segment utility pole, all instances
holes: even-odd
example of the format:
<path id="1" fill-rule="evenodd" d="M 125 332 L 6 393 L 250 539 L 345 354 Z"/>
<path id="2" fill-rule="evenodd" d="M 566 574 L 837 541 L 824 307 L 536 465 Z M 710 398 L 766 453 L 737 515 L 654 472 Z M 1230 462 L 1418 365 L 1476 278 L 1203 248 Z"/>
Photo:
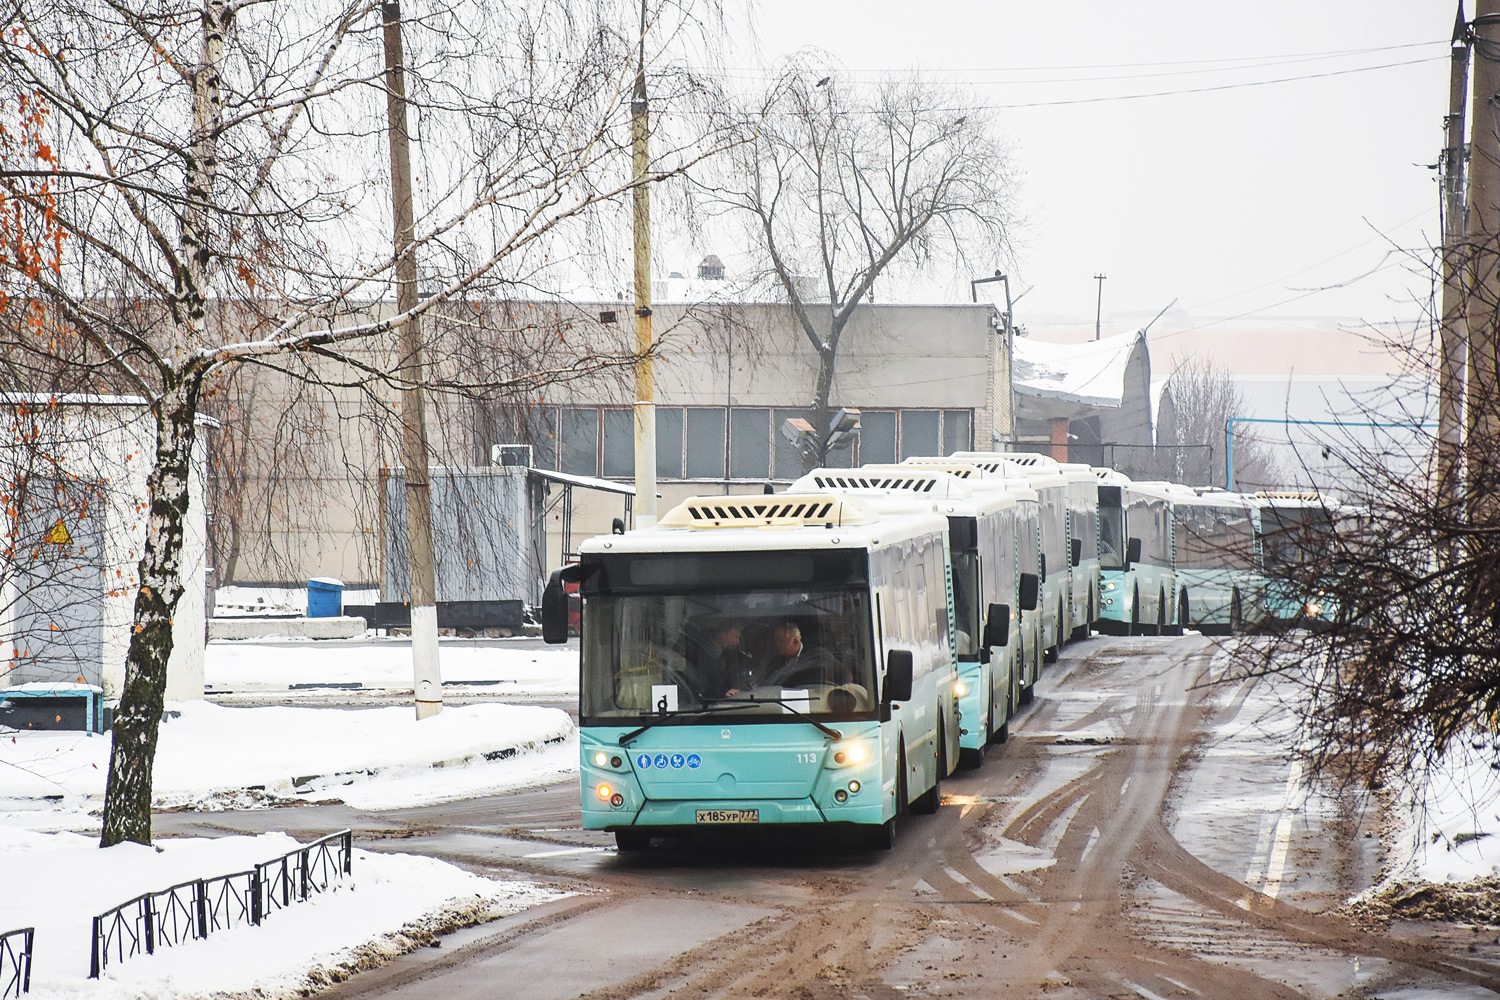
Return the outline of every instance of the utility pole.
<path id="1" fill-rule="evenodd" d="M 408 580 L 416 719 L 421 720 L 442 712 L 441 678 L 438 649 L 424 392 L 425 375 L 419 319 L 412 314 L 419 302 L 414 243 L 414 217 L 404 81 L 400 6 L 398 0 L 387 0 L 382 6 L 394 222 L 398 313 L 406 316 L 400 327 L 398 340 L 402 375 L 408 386 L 402 393 L 403 460 L 409 569 Z"/>
<path id="2" fill-rule="evenodd" d="M 1462 257 L 1466 229 L 1465 208 L 1465 114 L 1469 79 L 1470 37 L 1461 0 L 1457 6 L 1451 52 L 1449 112 L 1444 120 L 1445 146 L 1440 162 L 1444 217 L 1442 266 L 1444 279 L 1441 306 L 1441 367 L 1439 373 L 1439 428 L 1437 446 L 1437 488 L 1441 495 L 1457 500 L 1462 496 L 1463 395 L 1467 360 Z"/>
<path id="3" fill-rule="evenodd" d="M 1107 275 L 1099 273 L 1094 276 L 1098 283 L 1098 297 L 1096 307 L 1096 341 L 1101 340 L 1102 298 L 1102 283 L 1106 279 Z"/>
<path id="4" fill-rule="evenodd" d="M 652 345 L 652 322 L 650 256 L 650 219 L 648 133 L 648 106 L 644 65 L 644 45 L 647 21 L 646 0 L 641 0 L 639 33 L 638 64 L 631 106 L 633 181 L 634 288 L 636 351 L 638 360 L 635 365 L 636 400 L 634 408 L 635 422 L 635 514 L 637 527 L 653 526 L 657 520 L 656 456 Z"/>
<path id="5" fill-rule="evenodd" d="M 1497 397 L 1497 307 L 1500 303 L 1500 172 L 1500 0 L 1479 0 L 1473 26 L 1473 84 L 1474 90 L 1467 236 L 1468 278 L 1472 283 L 1465 303 L 1468 337 L 1467 380 L 1466 384 L 1467 424 L 1464 464 L 1471 477 L 1493 460 L 1495 444 L 1500 440 L 1500 401 Z M 1480 504 L 1492 507 L 1495 498 L 1475 495 L 1465 490 L 1470 519 L 1483 520 Z"/>

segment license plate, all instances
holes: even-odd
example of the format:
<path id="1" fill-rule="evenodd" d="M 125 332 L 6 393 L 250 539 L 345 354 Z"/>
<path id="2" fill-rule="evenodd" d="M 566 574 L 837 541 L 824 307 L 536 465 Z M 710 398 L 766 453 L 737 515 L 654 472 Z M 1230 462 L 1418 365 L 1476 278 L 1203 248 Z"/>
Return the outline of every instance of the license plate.
<path id="1" fill-rule="evenodd" d="M 726 824 L 759 823 L 759 809 L 739 809 L 723 810 L 701 809 L 696 811 L 696 822 L 700 824 Z"/>

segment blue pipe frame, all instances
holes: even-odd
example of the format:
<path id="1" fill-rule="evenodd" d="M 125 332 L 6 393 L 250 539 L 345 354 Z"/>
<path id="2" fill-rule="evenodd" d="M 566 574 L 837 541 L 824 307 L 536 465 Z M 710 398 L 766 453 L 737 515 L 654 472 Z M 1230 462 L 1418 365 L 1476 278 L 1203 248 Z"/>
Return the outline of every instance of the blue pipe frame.
<path id="1" fill-rule="evenodd" d="M 1231 417 L 1226 419 L 1225 426 L 1226 458 L 1226 490 L 1232 492 L 1234 488 L 1233 477 L 1233 426 L 1237 423 L 1277 424 L 1283 426 L 1311 426 L 1356 427 L 1383 429 L 1430 429 L 1439 427 L 1436 423 L 1411 424 L 1398 422 L 1393 423 L 1329 421 Z"/>

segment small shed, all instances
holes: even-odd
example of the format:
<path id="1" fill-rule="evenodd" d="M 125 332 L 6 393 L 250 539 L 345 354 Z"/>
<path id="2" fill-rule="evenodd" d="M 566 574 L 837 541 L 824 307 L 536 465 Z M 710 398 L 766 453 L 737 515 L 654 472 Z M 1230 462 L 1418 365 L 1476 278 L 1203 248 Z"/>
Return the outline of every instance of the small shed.
<path id="1" fill-rule="evenodd" d="M 1154 438 L 1149 350 L 1144 329 L 1091 341 L 1065 344 L 1043 342 L 1030 337 L 1019 337 L 1015 340 L 1013 385 L 1016 398 L 1016 433 L 1019 446 L 1051 455 L 1054 459 L 1117 468 L 1133 475 L 1150 467 Z"/>

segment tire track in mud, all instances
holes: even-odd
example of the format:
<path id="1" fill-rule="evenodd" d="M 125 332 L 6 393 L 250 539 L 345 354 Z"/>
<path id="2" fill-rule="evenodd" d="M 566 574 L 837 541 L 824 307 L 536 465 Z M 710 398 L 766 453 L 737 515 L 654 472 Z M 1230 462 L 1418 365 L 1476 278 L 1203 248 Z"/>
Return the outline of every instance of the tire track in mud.
<path id="1" fill-rule="evenodd" d="M 1365 956 L 1500 993 L 1496 966 L 1431 945 L 1394 940 L 1259 893 L 1196 856 L 1171 832 L 1176 782 L 1195 763 L 1209 727 L 1235 715 L 1247 701 L 1249 684 L 1215 694 L 1208 685 L 1217 645 L 1179 639 L 1093 641 L 1045 673 L 1034 706 L 1015 721 L 1009 744 L 992 749 L 983 768 L 946 783 L 950 794 L 936 816 L 903 818 L 894 850 L 825 863 L 763 851 L 752 860 L 730 853 L 662 847 L 643 860 L 616 859 L 590 873 L 604 895 L 590 906 L 622 906 L 648 895 L 758 902 L 772 914 L 678 956 L 652 972 L 585 994 L 593 1000 L 650 1000 L 681 996 L 885 1000 L 926 996 L 1066 1000 L 1186 997 L 1243 1000 L 1315 1000 L 1335 991 L 1300 988 L 1295 974 L 1282 966 L 1291 951 L 1327 967 Z M 1065 737 L 1094 726 L 1121 734 L 1095 745 Z M 536 808 L 549 827 L 558 825 L 548 808 Z M 537 834 L 569 843 L 566 830 Z"/>
<path id="2" fill-rule="evenodd" d="M 949 879 L 943 884 L 950 901 L 973 895 L 974 888 L 994 898 L 994 907 L 967 920 L 988 924 L 1012 938 L 1020 957 L 985 978 L 985 993 L 998 986 L 1023 997 L 1040 990 L 1053 997 L 1069 986 L 1087 996 L 1155 994 L 1281 998 L 1305 996 L 1286 984 L 1155 941 L 1128 913 L 1134 904 L 1128 884 L 1132 877 L 1146 877 L 1215 914 L 1238 935 L 1265 937 L 1350 956 L 1376 958 L 1434 972 L 1453 983 L 1465 983 L 1500 992 L 1500 978 L 1494 965 L 1365 932 L 1334 916 L 1316 914 L 1261 894 L 1193 857 L 1170 832 L 1164 817 L 1180 762 L 1198 743 L 1209 714 L 1204 686 L 1214 651 L 1208 648 L 1140 682 L 1123 737 L 1099 753 L 1092 769 L 1016 810 L 999 831 L 1004 838 L 1038 848 L 1058 822 L 1067 824 L 1052 849 L 1056 864 L 1017 878 L 1035 895 L 1016 905 L 1011 881 L 998 878 L 973 861 L 950 858 L 943 863 L 962 871 L 965 882 Z M 1234 691 L 1228 711 L 1237 713 L 1247 694 L 1244 688 Z M 982 830 L 994 809 L 989 806 L 972 819 Z M 1091 724 L 1101 717 L 1098 709 L 1086 716 Z"/>

